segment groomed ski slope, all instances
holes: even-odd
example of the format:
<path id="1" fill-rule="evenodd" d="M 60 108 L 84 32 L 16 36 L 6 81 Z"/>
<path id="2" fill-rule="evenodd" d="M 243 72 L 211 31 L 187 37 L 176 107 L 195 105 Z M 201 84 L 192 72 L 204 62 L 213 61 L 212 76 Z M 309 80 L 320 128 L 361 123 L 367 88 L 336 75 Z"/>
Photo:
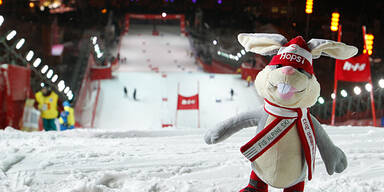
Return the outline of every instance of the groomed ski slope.
<path id="1" fill-rule="evenodd" d="M 119 72 L 145 72 L 157 70 L 161 72 L 165 71 L 170 72 L 190 72 L 201 71 L 200 67 L 195 64 L 195 62 L 188 39 L 180 33 L 179 27 L 159 25 L 157 28 L 160 33 L 158 36 L 152 36 L 152 25 L 137 25 L 131 24 L 128 34 L 122 37 L 120 48 L 120 58 L 126 58 L 126 61 L 120 65 Z"/>
<path id="2" fill-rule="evenodd" d="M 161 26 L 157 27 L 160 32 L 160 36 L 152 36 L 152 25 L 131 25 L 129 33 L 122 38 L 120 52 L 121 58 L 126 58 L 127 61 L 121 64 L 118 70 L 114 75 L 114 79 L 102 81 L 102 93 L 101 108 L 96 121 L 96 126 L 101 129 L 119 129 L 123 130 L 140 129 L 153 129 L 160 128 L 164 124 L 170 124 L 179 128 L 208 128 L 213 126 L 224 119 L 241 112 L 247 111 L 259 105 L 261 101 L 253 87 L 248 87 L 245 81 L 241 80 L 240 75 L 225 75 L 204 73 L 196 63 L 194 58 L 190 55 L 191 49 L 187 38 L 178 31 L 179 27 Z M 182 96 L 191 96 L 199 93 L 200 111 L 192 110 L 176 112 L 178 91 Z M 125 97 L 123 90 L 125 85 L 128 90 L 128 97 Z M 134 88 L 137 92 L 137 101 L 133 101 Z M 235 94 L 232 101 L 229 93 L 232 88 Z"/>
<path id="3" fill-rule="evenodd" d="M 101 110 L 97 118 L 96 129 L 79 129 L 62 132 L 23 132 L 10 128 L 0 131 L 0 192 L 217 192 L 236 192 L 248 184 L 250 169 L 250 164 L 238 149 L 255 135 L 256 127 L 245 129 L 219 144 L 209 145 L 204 143 L 203 136 L 207 128 L 211 127 L 228 117 L 243 111 L 247 111 L 261 106 L 260 100 L 257 96 L 253 87 L 247 87 L 238 75 L 214 75 L 202 73 L 191 56 L 177 61 L 183 64 L 166 66 L 175 58 L 189 51 L 185 36 L 169 33 L 161 34 L 156 41 L 150 40 L 155 45 L 170 42 L 171 55 L 162 53 L 157 55 L 155 51 L 151 51 L 157 62 L 158 72 L 149 67 L 145 54 L 133 54 L 136 58 L 127 58 L 127 63 L 121 66 L 114 79 L 102 82 Z M 317 154 L 316 167 L 312 181 L 306 183 L 305 191 L 316 192 L 377 192 L 384 191 L 384 129 L 369 127 L 353 127 L 347 126 L 339 127 L 325 126 L 326 130 L 336 145 L 343 149 L 348 158 L 349 167 L 341 174 L 328 175 L 318 152 Z M 201 128 L 197 128 L 197 111 L 184 111 L 179 114 L 178 127 L 161 128 L 161 124 L 175 121 L 177 86 L 180 81 L 180 94 L 188 96 L 196 93 L 198 81 L 200 85 Z M 122 55 L 127 57 L 135 46 L 141 51 L 140 43 L 134 43 L 130 39 L 140 42 L 137 38 L 148 39 L 154 38 L 148 32 L 132 29 L 124 38 L 122 46 Z M 136 87 L 138 101 L 132 101 L 132 92 Z M 230 100 L 230 87 L 235 90 L 234 101 Z M 124 97 L 123 86 L 128 87 L 128 97 Z M 173 41 L 184 44 L 172 48 Z M 283 191 L 270 187 L 271 192 Z M 162 102 L 164 97 L 168 98 L 168 102 Z"/>
<path id="4" fill-rule="evenodd" d="M 246 83 L 237 75 L 211 75 L 203 73 L 167 73 L 165 79 L 162 74 L 146 72 L 142 73 L 134 72 L 129 73 L 125 72 L 121 72 L 117 74 L 115 79 L 102 81 L 102 92 L 103 96 L 102 105 L 96 124 L 99 129 L 119 129 L 123 130 L 138 129 L 154 129 L 161 128 L 162 124 L 176 124 L 178 128 L 198 128 L 198 110 L 178 111 L 176 122 L 176 112 L 178 87 L 181 95 L 188 96 L 195 95 L 199 89 L 200 109 L 200 128 L 207 128 L 212 127 L 219 122 L 238 113 L 251 110 L 260 105 L 260 101 L 253 86 L 247 87 Z M 132 95 L 135 87 L 137 91 L 137 101 L 133 100 Z M 123 90 L 124 85 L 128 90 L 128 97 L 125 97 Z M 231 87 L 235 93 L 232 101 L 230 95 Z M 167 100 L 163 102 L 163 97 Z"/>

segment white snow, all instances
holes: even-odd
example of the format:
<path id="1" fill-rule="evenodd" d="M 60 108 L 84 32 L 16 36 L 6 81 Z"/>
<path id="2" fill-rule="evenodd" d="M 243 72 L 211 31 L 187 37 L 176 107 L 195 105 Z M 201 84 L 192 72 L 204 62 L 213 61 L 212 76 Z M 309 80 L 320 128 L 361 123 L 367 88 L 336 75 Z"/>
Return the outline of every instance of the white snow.
<path id="1" fill-rule="evenodd" d="M 79 129 L 57 132 L 24 132 L 9 128 L 0 131 L 0 192 L 236 192 L 247 185 L 250 172 L 250 164 L 238 149 L 255 135 L 256 127 L 245 129 L 219 144 L 208 146 L 202 139 L 206 129 L 227 118 L 240 112 L 251 110 L 260 105 L 260 100 L 257 96 L 253 87 L 247 87 L 238 75 L 214 75 L 202 73 L 190 60 L 183 61 L 180 67 L 169 66 L 158 64 L 159 74 L 148 69 L 144 57 L 138 53 L 134 54 L 130 52 L 141 38 L 156 39 L 144 33 L 134 38 L 134 29 L 132 25 L 132 33 L 124 37 L 124 54 L 138 57 L 119 69 L 114 79 L 102 82 L 101 108 L 97 118 L 97 129 Z M 339 127 L 325 126 L 326 130 L 336 145 L 343 149 L 348 158 L 349 167 L 342 173 L 328 176 L 319 154 L 316 160 L 316 168 L 313 179 L 305 185 L 306 191 L 317 192 L 373 192 L 384 191 L 384 129 L 369 127 L 353 127 L 349 126 Z M 197 89 L 197 81 L 200 85 L 201 129 L 196 126 L 197 111 L 179 112 L 178 127 L 160 128 L 163 122 L 175 123 L 177 86 L 180 81 L 180 93 L 187 96 L 195 94 Z M 177 34 L 164 34 L 151 43 L 165 42 L 175 40 L 172 44 L 186 39 Z M 175 55 L 160 53 L 164 58 L 151 55 L 161 61 L 181 54 L 189 48 L 185 44 L 174 49 L 181 52 Z M 138 101 L 131 100 L 134 87 L 138 92 Z M 234 101 L 229 100 L 229 91 L 232 87 L 235 91 Z M 125 99 L 123 92 L 123 85 L 128 87 L 129 97 Z M 175 73 L 178 69 L 184 67 L 184 72 Z M 271 188 L 272 192 L 283 191 Z M 161 101 L 164 97 L 168 98 L 167 102 Z M 159 52 L 160 46 L 152 53 Z M 168 74 L 165 79 L 161 74 Z M 221 99 L 221 104 L 215 101 Z M 162 34 L 160 25 L 158 29 Z"/>
<path id="2" fill-rule="evenodd" d="M 121 58 L 126 58 L 128 62 L 120 64 L 119 72 L 134 72 L 153 71 L 157 69 L 161 72 L 163 71 L 174 72 L 188 72 L 202 70 L 195 63 L 194 57 L 191 54 L 191 50 L 188 39 L 183 35 L 181 35 L 177 27 L 163 26 L 159 25 L 157 28 L 160 32 L 160 36 L 152 36 L 152 25 L 130 25 L 130 29 L 127 35 L 123 37 L 120 50 Z"/>
<path id="3" fill-rule="evenodd" d="M 0 191 L 27 191 L 50 192 L 54 191 L 69 192 L 151 192 L 155 191 L 200 192 L 236 192 L 247 184 L 250 171 L 250 164 L 239 152 L 240 146 L 246 143 L 255 134 L 255 128 L 245 129 L 222 143 L 215 145 L 206 145 L 203 140 L 204 129 L 166 129 L 150 130 L 122 130 L 78 129 L 73 131 L 55 132 L 42 132 L 0 131 L 0 165 L 11 165 L 0 177 Z M 362 191 L 366 192 L 383 191 L 384 187 L 384 130 L 380 128 L 364 127 L 336 127 L 326 126 L 326 130 L 337 146 L 343 149 L 348 157 L 349 166 L 343 173 L 328 176 L 319 154 L 317 155 L 314 179 L 306 184 L 306 191 L 316 192 L 327 191 L 343 192 L 348 191 Z M 12 158 L 16 156 L 25 157 L 21 159 Z M 270 191 L 280 191 L 275 188 Z"/>

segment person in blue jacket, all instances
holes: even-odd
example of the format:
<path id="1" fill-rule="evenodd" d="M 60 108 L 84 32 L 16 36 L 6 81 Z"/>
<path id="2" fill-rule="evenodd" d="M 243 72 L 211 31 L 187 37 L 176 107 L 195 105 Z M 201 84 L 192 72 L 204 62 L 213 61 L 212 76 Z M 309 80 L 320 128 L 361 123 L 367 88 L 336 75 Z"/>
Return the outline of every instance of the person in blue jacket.
<path id="1" fill-rule="evenodd" d="M 71 106 L 68 100 L 63 102 L 64 111 L 61 112 L 59 120 L 60 126 L 60 130 L 74 129 L 75 119 L 74 114 L 74 110 Z"/>

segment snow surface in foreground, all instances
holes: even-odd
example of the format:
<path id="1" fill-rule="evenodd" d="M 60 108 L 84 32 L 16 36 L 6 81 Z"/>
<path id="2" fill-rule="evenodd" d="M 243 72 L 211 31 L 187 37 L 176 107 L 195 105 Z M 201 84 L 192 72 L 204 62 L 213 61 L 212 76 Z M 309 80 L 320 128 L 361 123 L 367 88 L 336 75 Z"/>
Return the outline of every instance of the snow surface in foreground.
<path id="1" fill-rule="evenodd" d="M 30 133 L 17 131 L 11 128 L 0 131 L 0 179 L 0 191 L 37 192 L 175 192 L 236 192 L 247 184 L 251 166 L 239 151 L 239 147 L 250 139 L 254 134 L 255 128 L 245 129 L 222 143 L 215 145 L 206 145 L 203 141 L 204 129 L 186 129 L 182 130 L 166 129 L 139 131 L 133 131 L 82 129 L 63 132 L 36 132 Z M 318 153 L 316 163 L 316 168 L 313 180 L 307 183 L 305 191 L 318 192 L 328 191 L 333 192 L 365 192 L 384 191 L 384 129 L 367 127 L 330 127 L 325 127 L 334 142 L 346 152 L 349 162 L 349 167 L 341 174 L 328 176 Z M 275 188 L 270 191 L 280 191 Z"/>

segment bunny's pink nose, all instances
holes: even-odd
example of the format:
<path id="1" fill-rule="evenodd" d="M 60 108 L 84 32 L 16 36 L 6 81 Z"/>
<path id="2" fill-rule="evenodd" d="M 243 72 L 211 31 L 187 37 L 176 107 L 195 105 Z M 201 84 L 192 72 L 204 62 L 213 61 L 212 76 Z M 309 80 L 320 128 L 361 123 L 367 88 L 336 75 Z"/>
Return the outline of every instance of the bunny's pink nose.
<path id="1" fill-rule="evenodd" d="M 289 66 L 284 66 L 286 67 L 282 67 L 281 71 L 283 72 L 281 73 L 288 75 L 292 75 L 295 71 L 293 67 Z"/>

